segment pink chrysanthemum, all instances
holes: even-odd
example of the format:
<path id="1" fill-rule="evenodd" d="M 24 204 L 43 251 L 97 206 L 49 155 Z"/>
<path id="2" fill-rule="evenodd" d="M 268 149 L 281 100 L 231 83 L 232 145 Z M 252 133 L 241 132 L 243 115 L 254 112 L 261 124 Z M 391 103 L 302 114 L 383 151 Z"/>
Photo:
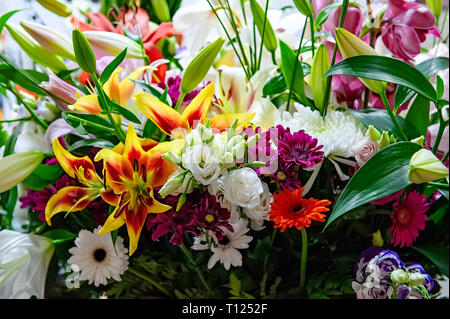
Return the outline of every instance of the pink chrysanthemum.
<path id="1" fill-rule="evenodd" d="M 393 234 L 391 242 L 394 246 L 400 245 L 400 247 L 409 246 L 414 242 L 419 235 L 419 230 L 423 230 L 425 227 L 425 223 L 427 219 L 426 213 L 429 208 L 429 203 L 427 203 L 425 196 L 413 191 L 406 195 L 403 201 L 398 200 L 393 206 L 394 210 L 392 216 L 392 225 L 388 232 Z"/>
<path id="2" fill-rule="evenodd" d="M 320 151 L 323 145 L 317 145 L 319 140 L 311 137 L 302 130 L 294 133 L 287 132 L 284 134 L 284 138 L 280 139 L 278 143 L 279 154 L 284 163 L 289 166 L 293 165 L 300 166 L 304 168 L 310 168 L 321 162 L 324 152 Z"/>

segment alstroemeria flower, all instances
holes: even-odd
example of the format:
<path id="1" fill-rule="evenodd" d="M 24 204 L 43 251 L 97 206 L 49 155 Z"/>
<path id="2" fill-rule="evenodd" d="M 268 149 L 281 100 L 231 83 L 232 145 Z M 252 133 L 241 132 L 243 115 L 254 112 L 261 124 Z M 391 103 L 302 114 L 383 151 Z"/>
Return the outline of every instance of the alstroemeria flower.
<path id="1" fill-rule="evenodd" d="M 133 92 L 136 85 L 132 80 L 137 80 L 145 70 L 153 67 L 151 66 L 144 66 L 138 68 L 127 76 L 126 78 L 119 82 L 118 73 L 123 72 L 122 68 L 118 67 L 113 73 L 103 86 L 104 91 L 110 99 L 114 100 L 121 106 L 125 107 Z M 100 114 L 102 110 L 99 104 L 98 99 L 96 94 L 91 94 L 89 95 L 81 96 L 73 105 L 69 106 L 70 109 L 94 114 Z"/>
<path id="2" fill-rule="evenodd" d="M 176 165 L 162 159 L 161 155 L 169 151 L 179 152 L 184 144 L 184 140 L 176 140 L 169 142 L 160 143 L 146 151 L 142 146 L 131 123 L 128 128 L 125 145 L 112 150 L 106 149 L 101 150 L 95 157 L 96 161 L 103 160 L 105 180 L 106 185 L 112 189 L 115 195 L 120 196 L 119 201 L 115 204 L 116 208 L 109 216 L 102 228 L 97 234 L 104 234 L 114 230 L 126 224 L 130 241 L 129 254 L 133 254 L 137 247 L 141 231 L 145 222 L 148 213 L 163 213 L 172 207 L 157 201 L 154 196 L 154 188 L 162 186 L 175 170 Z"/>
<path id="3" fill-rule="evenodd" d="M 133 95 L 133 99 L 138 108 L 165 133 L 176 138 L 183 136 L 188 132 L 196 127 L 199 123 L 204 123 L 214 95 L 214 84 L 210 83 L 198 94 L 184 110 L 182 114 L 153 96 L 145 92 L 139 92 Z M 216 116 L 210 119 L 211 128 L 222 131 L 230 127 L 234 120 L 238 119 L 238 127 L 242 127 L 248 123 L 253 117 L 255 113 L 229 113 Z"/>

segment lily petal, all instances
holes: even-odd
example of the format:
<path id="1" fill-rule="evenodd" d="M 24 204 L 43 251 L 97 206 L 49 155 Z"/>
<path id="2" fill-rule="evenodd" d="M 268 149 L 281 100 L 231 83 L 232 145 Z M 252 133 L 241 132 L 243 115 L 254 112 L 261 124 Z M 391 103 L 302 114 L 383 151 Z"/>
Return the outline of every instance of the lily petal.
<path id="1" fill-rule="evenodd" d="M 133 100 L 138 108 L 166 134 L 171 135 L 172 131 L 179 128 L 187 130 L 189 129 L 187 121 L 176 111 L 172 108 L 159 100 L 155 97 L 145 92 L 139 92 L 133 95 Z"/>
<path id="2" fill-rule="evenodd" d="M 245 126 L 248 125 L 255 115 L 255 113 L 229 113 L 225 114 L 222 114 L 214 117 L 210 119 L 211 127 L 212 128 L 219 130 L 220 132 L 224 131 L 232 125 L 235 119 L 238 119 L 237 128 L 237 129 L 241 129 Z"/>
<path id="3" fill-rule="evenodd" d="M 125 215 L 123 214 L 118 215 L 120 216 L 115 217 L 115 211 L 109 215 L 102 228 L 99 230 L 98 235 L 102 235 L 110 232 L 115 230 L 119 228 L 125 224 Z M 118 206 L 117 206 L 116 210 L 120 207 Z"/>
<path id="4" fill-rule="evenodd" d="M 112 74 L 110 77 L 103 86 L 103 88 L 105 92 L 108 96 L 109 98 L 114 100 L 119 104 L 121 105 L 123 104 L 120 104 L 121 96 L 120 86 L 119 81 L 118 74 L 124 71 L 121 67 L 118 67 Z"/>
<path id="5" fill-rule="evenodd" d="M 107 185 L 117 194 L 121 194 L 128 190 L 128 186 L 125 181 L 133 181 L 134 173 L 133 168 L 130 162 L 124 157 L 120 154 L 108 149 L 104 149 L 97 153 L 95 160 L 97 161 L 103 158 L 104 162 L 105 180 Z"/>
<path id="6" fill-rule="evenodd" d="M 75 103 L 75 104 L 67 106 L 72 110 L 79 111 L 80 111 L 92 114 L 96 114 L 96 115 L 100 114 L 102 110 L 99 104 L 98 99 L 96 95 L 87 95 L 79 98 Z"/>
<path id="7" fill-rule="evenodd" d="M 144 154 L 145 153 L 140 144 L 138 137 L 132 124 L 130 123 L 128 127 L 123 156 L 127 158 L 131 165 L 135 163 L 135 161 L 139 162 L 140 159 Z"/>
<path id="8" fill-rule="evenodd" d="M 69 186 L 61 189 L 55 194 L 51 197 L 46 206 L 45 211 L 45 218 L 49 226 L 51 226 L 51 218 L 55 215 L 61 212 L 74 212 L 79 211 L 84 209 L 94 200 L 100 195 L 98 189 L 90 188 L 86 188 L 74 186 Z"/>
<path id="9" fill-rule="evenodd" d="M 148 69 L 152 69 L 156 70 L 157 69 L 152 66 L 144 66 L 138 68 L 128 75 L 125 79 L 120 82 L 120 101 L 117 102 L 122 106 L 125 106 L 131 97 L 136 85 L 132 80 L 138 80 L 142 74 L 142 73 Z"/>
<path id="10" fill-rule="evenodd" d="M 145 223 L 146 218 L 148 213 L 147 206 L 139 203 L 132 208 L 131 209 L 128 205 L 125 209 L 125 213 L 123 214 L 125 217 L 130 243 L 129 244 L 129 254 L 130 256 L 134 253 L 137 248 L 140 234 Z"/>
<path id="11" fill-rule="evenodd" d="M 210 83 L 200 92 L 196 96 L 191 102 L 185 109 L 183 113 L 183 116 L 189 124 L 189 126 L 192 130 L 199 122 L 202 123 L 205 121 L 212 99 L 214 95 L 214 83 Z"/>
<path id="12" fill-rule="evenodd" d="M 96 185 L 101 187 L 103 183 L 97 174 L 94 166 L 91 160 L 87 155 L 81 158 L 73 155 L 63 148 L 57 138 L 55 138 L 52 144 L 54 153 L 59 163 L 64 170 L 69 176 L 73 178 L 77 178 L 79 182 L 87 186 L 91 186 Z"/>

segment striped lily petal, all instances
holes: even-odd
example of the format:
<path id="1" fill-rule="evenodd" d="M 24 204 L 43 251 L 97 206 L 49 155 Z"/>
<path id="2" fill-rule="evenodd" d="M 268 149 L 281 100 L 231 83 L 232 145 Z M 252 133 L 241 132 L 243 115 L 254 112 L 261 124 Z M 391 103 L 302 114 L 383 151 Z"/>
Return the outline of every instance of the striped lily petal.
<path id="1" fill-rule="evenodd" d="M 130 123 L 128 127 L 123 156 L 129 160 L 130 164 L 134 165 L 135 161 L 139 162 L 140 159 L 144 154 L 145 153 L 139 141 L 138 137 L 132 124 Z"/>
<path id="2" fill-rule="evenodd" d="M 155 97 L 145 92 L 139 92 L 133 95 L 133 100 L 138 108 L 166 134 L 170 135 L 175 129 L 180 128 L 187 130 L 189 129 L 188 123 L 179 113 L 169 106 L 160 101 Z"/>
<path id="3" fill-rule="evenodd" d="M 54 153 L 59 163 L 66 173 L 73 178 L 77 178 L 79 182 L 86 186 L 97 186 L 101 187 L 103 183 L 99 176 L 97 174 L 94 166 L 91 160 L 87 155 L 81 158 L 73 155 L 63 148 L 57 138 L 55 138 L 52 144 Z"/>
<path id="4" fill-rule="evenodd" d="M 99 115 L 102 110 L 99 104 L 98 99 L 96 95 L 86 95 L 81 97 L 72 105 L 67 106 L 71 109 L 71 110 L 84 112 L 87 113 Z"/>
<path id="5" fill-rule="evenodd" d="M 130 256 L 134 253 L 137 248 L 140 235 L 146 219 L 148 212 L 147 206 L 139 203 L 133 207 L 127 206 L 124 213 L 128 233 L 130 242 L 129 245 L 129 254 Z"/>
<path id="6" fill-rule="evenodd" d="M 113 211 L 109 216 L 102 227 L 97 234 L 102 235 L 108 233 L 115 230 L 119 228 L 125 224 L 125 214 L 120 214 L 119 216 L 115 217 L 115 212 L 119 207 L 120 206 L 117 206 L 115 211 Z"/>
<path id="7" fill-rule="evenodd" d="M 74 186 L 69 186 L 61 189 L 55 194 L 51 197 L 46 206 L 45 211 L 45 218 L 49 226 L 51 226 L 51 218 L 55 215 L 61 212 L 74 212 L 79 211 L 84 209 L 94 200 L 100 195 L 98 189 L 90 188 L 86 188 Z"/>
<path id="8" fill-rule="evenodd" d="M 112 188 L 113 192 L 117 194 L 121 194 L 127 191 L 129 187 L 127 182 L 132 182 L 134 179 L 134 173 L 132 165 L 126 158 L 119 154 L 107 149 L 102 149 L 97 155 L 95 159 L 97 162 L 100 158 L 104 160 L 104 168 L 106 185 Z"/>
<path id="9" fill-rule="evenodd" d="M 228 113 L 226 114 L 222 114 L 214 117 L 210 119 L 211 127 L 220 131 L 224 131 L 230 127 L 237 118 L 238 120 L 237 129 L 241 129 L 249 124 L 255 115 L 255 113 Z"/>
<path id="10" fill-rule="evenodd" d="M 183 113 L 183 117 L 187 120 L 191 129 L 195 128 L 199 123 L 203 123 L 205 121 L 212 99 L 214 95 L 214 83 L 210 83 L 200 92 L 196 96 L 191 102 L 185 109 Z"/>
<path id="11" fill-rule="evenodd" d="M 144 71 L 149 70 L 147 69 L 152 69 L 156 70 L 156 68 L 152 66 L 148 65 L 150 66 L 145 66 L 137 68 L 136 70 L 131 73 L 124 79 L 120 82 L 120 101 L 117 102 L 124 107 L 128 102 L 132 95 L 136 85 L 132 80 L 138 80 Z"/>
<path id="12" fill-rule="evenodd" d="M 120 85 L 118 75 L 119 73 L 124 72 L 122 68 L 118 67 L 112 74 L 108 80 L 104 83 L 103 88 L 105 92 L 110 99 L 115 100 L 118 104 L 123 105 L 121 104 L 120 103 L 121 98 Z"/>

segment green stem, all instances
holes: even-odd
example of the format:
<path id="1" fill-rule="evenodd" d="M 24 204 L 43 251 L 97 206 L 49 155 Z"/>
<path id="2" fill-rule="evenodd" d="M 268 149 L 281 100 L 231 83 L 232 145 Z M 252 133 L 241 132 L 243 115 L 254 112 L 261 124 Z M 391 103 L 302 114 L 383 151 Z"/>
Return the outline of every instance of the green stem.
<path id="1" fill-rule="evenodd" d="M 403 141 L 408 141 L 408 139 L 403 130 L 403 129 L 398 122 L 389 104 L 388 98 L 387 98 L 385 90 L 384 89 L 381 93 L 381 97 L 386 109 L 388 114 L 395 126 Z"/>
<path id="2" fill-rule="evenodd" d="M 181 92 L 179 96 L 176 104 L 174 108 L 177 112 L 178 111 L 187 93 L 185 92 Z"/>
<path id="3" fill-rule="evenodd" d="M 0 123 L 10 123 L 22 121 L 27 121 L 31 119 L 32 119 L 31 115 L 30 117 L 21 118 L 17 119 L 7 120 L 1 120 Z"/>
<path id="4" fill-rule="evenodd" d="M 329 100 L 331 93 L 331 88 L 332 76 L 329 76 L 327 79 L 325 93 L 324 105 L 322 107 L 322 115 L 324 118 L 327 112 L 327 111 Z M 348 8 L 349 0 L 344 0 L 343 3 L 340 18 L 339 27 L 341 28 L 343 25 L 345 20 L 345 16 Z M 337 52 L 338 47 L 336 42 L 333 52 L 333 54 L 332 59 L 330 67 L 332 67 L 335 63 Z"/>
<path id="5" fill-rule="evenodd" d="M 315 42 L 314 25 L 314 15 L 313 13 L 310 17 L 310 23 L 311 39 L 312 53 L 312 57 L 314 57 L 315 51 Z"/>
<path id="6" fill-rule="evenodd" d="M 34 111 L 30 106 L 26 104 L 15 89 L 11 87 L 9 90 L 14 94 L 18 102 L 23 105 L 30 114 L 31 118 L 33 118 L 33 120 L 45 130 L 48 128 L 48 124 L 34 112 Z"/>
<path id="7" fill-rule="evenodd" d="M 208 285 L 202 273 L 195 262 L 189 250 L 185 247 L 183 243 L 180 246 L 181 249 L 187 258 L 190 263 L 191 263 L 200 279 L 200 280 L 205 288 L 210 294 L 212 291 Z"/>
<path id="8" fill-rule="evenodd" d="M 296 71 L 300 53 L 301 52 L 302 44 L 306 28 L 308 20 L 308 17 L 306 17 L 305 22 L 300 40 L 299 45 L 297 52 L 296 59 L 294 63 L 294 68 L 292 77 L 289 89 L 288 99 L 287 102 L 286 111 L 289 112 L 290 104 L 290 103 L 292 96 L 293 87 L 295 79 Z"/>
<path id="9" fill-rule="evenodd" d="M 85 125 L 97 128 L 103 130 L 107 130 L 111 132 L 112 134 L 114 131 L 114 129 L 98 124 L 97 124 L 94 122 L 89 121 L 72 115 L 73 114 L 68 114 L 66 115 L 68 120 L 74 120 L 79 122 L 83 122 L 83 125 Z"/>
<path id="10" fill-rule="evenodd" d="M 445 122 L 442 115 L 441 110 L 438 105 L 436 105 L 439 121 L 439 127 L 435 142 L 432 149 L 433 154 L 435 154 L 438 150 L 445 128 Z"/>
<path id="11" fill-rule="evenodd" d="M 448 190 L 449 189 L 449 185 L 444 183 L 432 182 L 428 182 L 427 184 L 431 186 L 433 186 L 437 188 L 444 189 Z"/>
<path id="12" fill-rule="evenodd" d="M 262 57 L 263 43 L 264 41 L 265 33 L 267 17 L 269 0 L 267 0 L 266 3 L 265 11 L 265 15 L 263 25 L 263 29 L 261 37 L 261 42 L 260 46 L 259 59 L 257 67 L 257 69 L 261 69 L 260 68 Z M 271 51 L 272 56 L 272 60 L 275 65 L 276 65 L 275 54 L 274 50 L 272 53 Z M 255 22 L 252 23 L 255 24 Z"/>
<path id="13" fill-rule="evenodd" d="M 449 156 L 449 151 L 447 151 L 447 152 L 444 156 L 441 161 L 444 163 L 448 158 Z"/>
<path id="14" fill-rule="evenodd" d="M 300 287 L 302 290 L 305 289 L 306 275 L 307 254 L 308 244 L 307 238 L 307 234 L 304 226 L 301 228 L 302 242 L 301 260 L 300 275 Z"/>
<path id="15" fill-rule="evenodd" d="M 277 228 L 273 228 L 272 236 L 271 237 L 271 241 L 265 257 L 263 266 L 264 272 L 263 279 L 262 279 L 260 287 L 261 287 L 261 295 L 264 296 L 266 295 L 265 289 L 268 276 L 267 271 L 267 264 L 270 254 L 271 248 L 272 248 L 276 233 Z"/>
<path id="16" fill-rule="evenodd" d="M 167 296 L 170 296 L 170 293 L 158 283 L 153 279 L 148 276 L 149 275 L 144 274 L 137 270 L 131 267 L 129 267 L 128 270 L 129 271 L 133 274 L 149 283 L 157 289 L 163 293 Z"/>

